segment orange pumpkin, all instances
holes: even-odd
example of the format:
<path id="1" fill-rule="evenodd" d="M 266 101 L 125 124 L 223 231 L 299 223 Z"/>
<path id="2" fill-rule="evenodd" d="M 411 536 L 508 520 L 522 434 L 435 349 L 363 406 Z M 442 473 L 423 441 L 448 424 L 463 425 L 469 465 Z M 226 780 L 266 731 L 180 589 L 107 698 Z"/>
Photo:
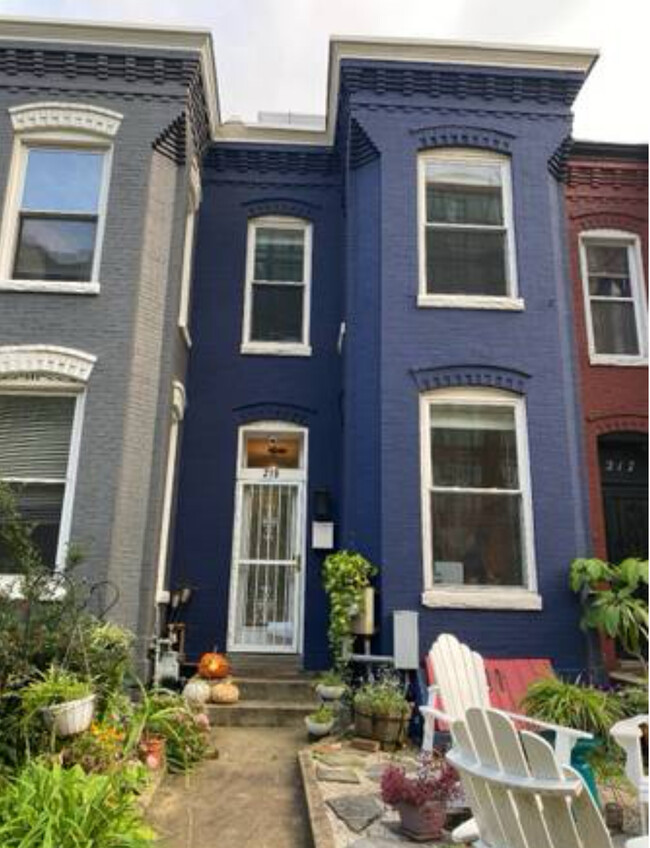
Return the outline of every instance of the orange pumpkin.
<path id="1" fill-rule="evenodd" d="M 225 655 L 213 652 L 208 652 L 201 656 L 199 661 L 198 672 L 201 677 L 209 679 L 216 679 L 223 678 L 229 675 L 230 671 L 230 665 Z"/>

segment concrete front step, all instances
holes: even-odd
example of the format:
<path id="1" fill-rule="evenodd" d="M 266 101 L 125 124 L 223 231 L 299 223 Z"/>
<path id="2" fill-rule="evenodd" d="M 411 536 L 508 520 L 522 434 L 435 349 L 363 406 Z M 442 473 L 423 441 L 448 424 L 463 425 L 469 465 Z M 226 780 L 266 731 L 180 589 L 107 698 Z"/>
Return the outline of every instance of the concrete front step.
<path id="1" fill-rule="evenodd" d="M 262 701 L 249 700 L 231 704 L 210 704 L 207 708 L 212 726 L 267 727 L 283 727 L 296 726 L 304 724 L 304 717 L 315 711 L 318 706 L 314 703 L 303 703 L 299 704 L 291 701 Z"/>
<path id="2" fill-rule="evenodd" d="M 229 657 L 233 676 L 245 677 L 275 679 L 279 677 L 297 678 L 305 674 L 302 669 L 302 657 L 295 655 L 253 654 L 230 653 Z"/>
<path id="3" fill-rule="evenodd" d="M 246 677 L 235 677 L 234 681 L 239 688 L 241 701 L 255 701 L 288 702 L 311 705 L 317 700 L 315 692 L 315 681 L 301 678 L 283 678 L 269 679 L 262 677 L 244 676 Z"/>

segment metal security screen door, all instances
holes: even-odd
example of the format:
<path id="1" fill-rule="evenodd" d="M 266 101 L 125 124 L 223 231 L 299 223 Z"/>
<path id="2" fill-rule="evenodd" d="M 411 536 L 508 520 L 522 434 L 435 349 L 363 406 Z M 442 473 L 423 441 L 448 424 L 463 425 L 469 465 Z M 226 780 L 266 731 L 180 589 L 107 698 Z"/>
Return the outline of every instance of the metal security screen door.
<path id="1" fill-rule="evenodd" d="M 239 479 L 237 483 L 229 625 L 229 651 L 296 653 L 300 648 L 303 572 L 305 470 L 304 465 L 304 433 L 298 429 L 285 431 L 257 426 L 244 429 L 240 437 Z"/>

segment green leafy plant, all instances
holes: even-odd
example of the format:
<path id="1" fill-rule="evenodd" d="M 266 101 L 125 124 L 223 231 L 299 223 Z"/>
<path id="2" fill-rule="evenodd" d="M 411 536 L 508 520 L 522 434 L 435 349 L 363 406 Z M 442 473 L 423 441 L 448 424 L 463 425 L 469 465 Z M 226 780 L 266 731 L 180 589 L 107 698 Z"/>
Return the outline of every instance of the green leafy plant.
<path id="1" fill-rule="evenodd" d="M 328 686 L 337 687 L 346 685 L 346 680 L 344 674 L 334 668 L 323 672 L 319 675 L 318 683 Z"/>
<path id="2" fill-rule="evenodd" d="M 323 705 L 316 711 L 308 716 L 312 722 L 319 724 L 327 724 L 333 720 L 334 716 L 333 710 L 329 707 Z"/>
<path id="3" fill-rule="evenodd" d="M 129 784 L 119 773 L 107 775 L 88 775 L 78 766 L 66 769 L 60 765 L 34 761 L 28 764 L 0 794 L 0 844 L 5 848 L 113 848 L 147 848 L 156 835 L 143 822 Z"/>
<path id="4" fill-rule="evenodd" d="M 629 557 L 617 565 L 593 559 L 575 559 L 570 566 L 570 586 L 573 591 L 581 594 L 583 606 L 581 625 L 584 630 L 596 629 L 619 641 L 623 648 L 646 665 L 642 644 L 648 640 L 648 610 L 647 591 L 638 592 L 648 586 L 648 561 Z"/>
<path id="5" fill-rule="evenodd" d="M 26 715 L 31 716 L 41 708 L 87 697 L 93 693 L 92 685 L 89 681 L 81 679 L 74 673 L 53 665 L 45 673 L 40 673 L 36 679 L 23 688 L 21 696 L 24 711 Z"/>
<path id="6" fill-rule="evenodd" d="M 353 703 L 355 710 L 368 714 L 389 718 L 404 718 L 411 712 L 411 704 L 407 701 L 402 684 L 399 679 L 389 676 L 385 676 L 377 681 L 364 683 L 354 694 Z"/>
<path id="7" fill-rule="evenodd" d="M 135 750 L 145 738 L 158 737 L 165 740 L 167 764 L 169 770 L 173 772 L 188 772 L 207 755 L 208 747 L 207 731 L 210 725 L 205 716 L 195 715 L 181 696 L 166 690 L 157 690 L 147 691 L 143 688 L 141 692 L 141 701 L 135 710 L 125 748 L 127 754 Z"/>
<path id="8" fill-rule="evenodd" d="M 370 585 L 370 579 L 377 574 L 377 568 L 359 553 L 345 550 L 330 554 L 325 560 L 323 566 L 323 582 L 325 590 L 329 597 L 329 619 L 328 638 L 335 669 L 340 671 L 344 666 L 344 648 L 351 635 L 351 619 L 359 611 L 363 598 L 363 590 Z"/>
<path id="9" fill-rule="evenodd" d="M 606 738 L 612 725 L 622 717 L 623 713 L 620 701 L 610 693 L 592 687 L 564 681 L 558 678 L 546 678 L 531 683 L 521 705 L 527 715 L 551 723 L 588 732 Z"/>
<path id="10" fill-rule="evenodd" d="M 631 717 L 639 715 L 647 715 L 649 711 L 648 685 L 644 686 L 632 686 L 622 689 L 617 692 L 624 716 Z"/>

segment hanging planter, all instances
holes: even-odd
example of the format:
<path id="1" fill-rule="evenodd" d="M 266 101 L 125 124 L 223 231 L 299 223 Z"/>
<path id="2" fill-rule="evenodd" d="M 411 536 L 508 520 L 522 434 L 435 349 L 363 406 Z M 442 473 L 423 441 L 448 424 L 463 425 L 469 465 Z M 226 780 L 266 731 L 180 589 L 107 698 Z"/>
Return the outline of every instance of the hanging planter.
<path id="1" fill-rule="evenodd" d="M 91 725 L 94 713 L 96 695 L 92 694 L 86 697 L 43 708 L 43 714 L 46 724 L 53 729 L 54 733 L 60 737 L 72 736 L 86 731 Z"/>

